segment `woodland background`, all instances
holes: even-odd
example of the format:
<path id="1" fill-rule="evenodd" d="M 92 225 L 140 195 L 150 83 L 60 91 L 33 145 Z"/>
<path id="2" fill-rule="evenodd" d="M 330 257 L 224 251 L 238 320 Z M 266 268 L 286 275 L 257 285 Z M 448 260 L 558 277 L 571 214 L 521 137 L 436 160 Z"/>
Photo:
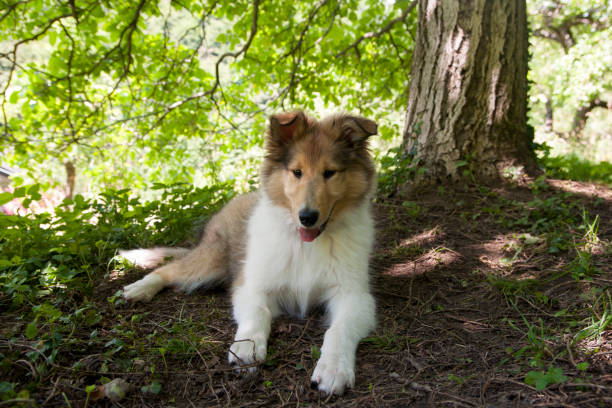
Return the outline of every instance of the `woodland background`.
<path id="1" fill-rule="evenodd" d="M 255 406 L 313 405 L 398 406 L 410 404 L 462 406 L 602 406 L 612 403 L 612 293 L 612 189 L 612 4 L 607 0 L 529 0 L 529 119 L 542 176 L 525 179 L 508 174 L 504 183 L 486 184 L 470 172 L 469 157 L 456 163 L 462 179 L 454 184 L 410 186 L 421 170 L 402 155 L 401 145 L 418 17 L 415 2 L 403 0 L 237 1 L 102 1 L 0 0 L 0 171 L 11 176 L 0 178 L 0 309 L 0 406 Z M 234 195 L 255 188 L 268 116 L 276 111 L 301 109 L 320 116 L 342 109 L 377 120 L 380 129 L 371 146 L 381 175 L 375 206 L 379 233 L 372 261 L 373 285 L 378 301 L 379 327 L 358 349 L 357 386 L 344 397 L 325 399 L 308 389 L 308 378 L 318 355 L 323 331 L 319 313 L 304 320 L 285 318 L 274 326 L 268 360 L 257 378 L 244 381 L 224 363 L 233 330 L 227 293 L 221 290 L 183 295 L 166 291 L 150 305 L 125 304 L 120 287 L 144 274 L 114 257 L 118 248 L 194 244 L 206 220 Z M 104 385 L 119 378 L 130 384 L 128 394 L 115 402 L 103 396 Z"/>

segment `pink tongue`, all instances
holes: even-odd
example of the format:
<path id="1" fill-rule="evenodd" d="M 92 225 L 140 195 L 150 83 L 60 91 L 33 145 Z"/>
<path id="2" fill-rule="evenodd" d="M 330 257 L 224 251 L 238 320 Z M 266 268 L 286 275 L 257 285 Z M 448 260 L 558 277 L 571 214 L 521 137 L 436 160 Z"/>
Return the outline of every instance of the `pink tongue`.
<path id="1" fill-rule="evenodd" d="M 312 242 L 318 235 L 320 230 L 318 228 L 308 229 L 300 227 L 298 229 L 300 236 L 301 240 L 305 242 Z"/>

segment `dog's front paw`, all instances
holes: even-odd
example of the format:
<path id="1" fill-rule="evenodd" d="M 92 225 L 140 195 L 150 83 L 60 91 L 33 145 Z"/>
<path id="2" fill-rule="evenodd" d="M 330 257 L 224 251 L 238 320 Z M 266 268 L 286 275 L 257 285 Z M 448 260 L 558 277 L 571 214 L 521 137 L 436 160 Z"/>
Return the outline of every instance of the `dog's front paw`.
<path id="1" fill-rule="evenodd" d="M 256 372 L 258 363 L 262 363 L 266 360 L 267 345 L 265 340 L 257 336 L 253 336 L 250 338 L 240 339 L 236 339 L 230 348 L 228 357 L 229 363 L 237 368 L 239 372 L 244 373 L 252 374 Z"/>
<path id="2" fill-rule="evenodd" d="M 346 387 L 353 387 L 355 378 L 353 365 L 339 356 L 326 357 L 324 354 L 319 360 L 316 366 L 311 379 L 312 386 L 318 388 L 318 390 L 327 394 L 343 395 Z"/>
<path id="3" fill-rule="evenodd" d="M 158 274 L 150 273 L 143 278 L 136 282 L 126 286 L 123 289 L 123 295 L 126 300 L 133 301 L 140 301 L 147 302 L 151 300 L 157 292 L 158 293 L 165 285 L 165 281 Z"/>

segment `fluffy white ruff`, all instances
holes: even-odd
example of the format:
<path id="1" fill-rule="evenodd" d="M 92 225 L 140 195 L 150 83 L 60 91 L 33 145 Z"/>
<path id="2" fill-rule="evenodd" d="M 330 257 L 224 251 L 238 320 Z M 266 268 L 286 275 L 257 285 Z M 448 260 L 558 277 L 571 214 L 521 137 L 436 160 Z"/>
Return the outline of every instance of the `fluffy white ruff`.
<path id="1" fill-rule="evenodd" d="M 124 287 L 124 298 L 131 301 L 139 301 L 148 302 L 162 289 L 166 286 L 166 282 L 162 278 L 162 277 L 155 273 L 150 273 L 138 281 Z"/>
<path id="2" fill-rule="evenodd" d="M 160 247 L 156 248 L 146 249 L 122 250 L 119 251 L 119 257 L 123 258 L 135 265 L 147 269 L 152 268 L 160 264 L 169 257 L 180 258 L 187 254 L 190 250 L 183 248 L 175 248 Z"/>
<path id="3" fill-rule="evenodd" d="M 355 354 L 358 343 L 375 325 L 375 302 L 369 291 L 368 260 L 374 237 L 374 226 L 367 200 L 355 209 L 346 211 L 331 222 L 323 233 L 311 243 L 301 241 L 295 223 L 286 209 L 275 206 L 263 195 L 248 221 L 247 251 L 242 282 L 234 288 L 233 298 L 234 316 L 238 324 L 235 342 L 230 349 L 229 361 L 243 368 L 265 360 L 267 343 L 272 319 L 283 311 L 303 316 L 312 305 L 326 304 L 330 328 L 326 332 L 320 358 L 313 373 L 312 381 L 317 384 L 319 390 L 328 393 L 342 394 L 346 388 L 354 385 Z"/>

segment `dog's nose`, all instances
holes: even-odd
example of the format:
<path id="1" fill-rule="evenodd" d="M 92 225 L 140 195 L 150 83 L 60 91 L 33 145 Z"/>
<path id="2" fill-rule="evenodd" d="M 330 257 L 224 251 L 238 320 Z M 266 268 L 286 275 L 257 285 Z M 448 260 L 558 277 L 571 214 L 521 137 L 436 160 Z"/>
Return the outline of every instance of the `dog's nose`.
<path id="1" fill-rule="evenodd" d="M 301 223 L 304 227 L 310 227 L 314 225 L 317 221 L 319 216 L 319 212 L 315 210 L 305 209 L 304 209 L 299 212 L 299 219 Z"/>

